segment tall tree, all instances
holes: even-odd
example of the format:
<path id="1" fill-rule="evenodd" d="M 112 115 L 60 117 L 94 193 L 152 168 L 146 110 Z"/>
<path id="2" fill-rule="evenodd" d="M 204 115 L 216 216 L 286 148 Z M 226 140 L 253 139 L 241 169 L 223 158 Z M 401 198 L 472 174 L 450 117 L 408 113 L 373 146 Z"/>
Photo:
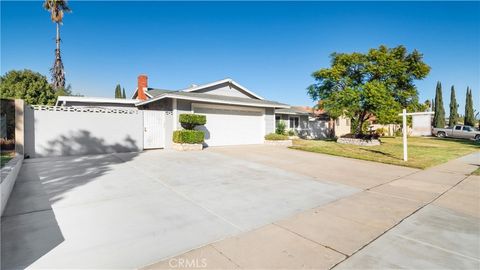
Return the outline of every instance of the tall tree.
<path id="1" fill-rule="evenodd" d="M 65 75 L 63 63 L 61 58 L 60 45 L 60 27 L 63 23 L 64 12 L 70 12 L 71 10 L 68 6 L 66 0 L 45 0 L 43 7 L 51 13 L 51 19 L 56 25 L 56 40 L 55 59 L 53 67 L 50 70 L 52 78 L 52 85 L 54 90 L 58 91 L 65 88 Z"/>
<path id="2" fill-rule="evenodd" d="M 11 98 L 24 99 L 27 104 L 36 105 L 53 105 L 55 102 L 57 97 L 56 93 L 48 82 L 47 78 L 39 73 L 29 70 L 13 70 L 0 77 L 0 98 Z"/>
<path id="3" fill-rule="evenodd" d="M 452 84 L 451 91 L 450 99 L 450 103 L 449 110 L 450 108 L 449 115 L 449 127 L 452 127 L 458 123 L 458 117 L 459 119 L 458 110 L 459 105 L 457 104 L 454 86 Z"/>
<path id="4" fill-rule="evenodd" d="M 307 88 L 308 93 L 313 100 L 321 100 L 321 106 L 334 118 L 343 115 L 351 119 L 355 125 L 354 134 L 361 134 L 363 123 L 373 114 L 380 123 L 390 123 L 398 121 L 398 114 L 402 107 L 411 110 L 419 109 L 418 94 L 414 80 L 423 79 L 430 72 L 430 67 L 423 62 L 423 55 L 415 50 L 409 54 L 404 46 L 392 48 L 381 46 L 377 49 L 371 49 L 366 53 L 332 53 L 331 58 L 331 67 L 318 70 L 312 74 L 316 82 Z"/>
<path id="5" fill-rule="evenodd" d="M 126 99 L 125 87 L 124 89 L 123 87 L 122 95 L 123 99 Z"/>
<path id="6" fill-rule="evenodd" d="M 117 84 L 115 90 L 115 98 L 122 98 L 122 95 L 121 88 L 120 84 Z"/>
<path id="7" fill-rule="evenodd" d="M 434 113 L 433 126 L 437 128 L 444 128 L 445 126 L 445 112 L 443 104 L 442 89 L 441 83 L 437 81 L 435 100 L 435 108 Z"/>
<path id="8" fill-rule="evenodd" d="M 465 108 L 464 124 L 467 125 L 474 126 L 475 122 L 474 112 L 473 105 L 473 100 L 471 88 L 467 87 L 466 99 Z"/>

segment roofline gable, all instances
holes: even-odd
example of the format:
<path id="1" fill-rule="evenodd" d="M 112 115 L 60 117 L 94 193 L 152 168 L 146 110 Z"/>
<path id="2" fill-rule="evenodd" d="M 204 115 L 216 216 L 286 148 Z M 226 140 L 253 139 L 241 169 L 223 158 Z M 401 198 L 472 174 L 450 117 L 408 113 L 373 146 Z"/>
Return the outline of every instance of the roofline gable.
<path id="1" fill-rule="evenodd" d="M 245 87 L 236 82 L 232 79 L 231 78 L 227 78 L 225 79 L 197 86 L 191 88 L 187 88 L 179 91 L 188 92 L 195 92 L 206 88 L 225 83 L 229 83 L 233 85 L 252 96 L 258 99 L 263 100 L 264 100 L 264 98 L 251 91 Z"/>
<path id="2" fill-rule="evenodd" d="M 131 98 L 132 99 L 136 99 L 136 96 L 138 91 L 138 87 L 137 87 L 134 92 Z M 146 92 L 144 93 L 148 96 L 147 97 L 151 98 L 154 97 Z"/>

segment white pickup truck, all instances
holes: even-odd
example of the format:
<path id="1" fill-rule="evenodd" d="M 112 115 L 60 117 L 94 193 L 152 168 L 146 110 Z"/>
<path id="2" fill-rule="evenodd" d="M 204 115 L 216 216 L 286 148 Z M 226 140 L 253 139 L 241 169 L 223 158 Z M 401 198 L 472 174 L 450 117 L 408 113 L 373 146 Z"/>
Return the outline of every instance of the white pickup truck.
<path id="1" fill-rule="evenodd" d="M 473 139 L 479 141 L 480 141 L 480 131 L 475 130 L 473 127 L 464 125 L 455 125 L 454 127 L 450 128 L 433 128 L 432 130 L 432 134 L 438 137 L 442 138 L 447 137 L 456 138 L 469 139 Z"/>

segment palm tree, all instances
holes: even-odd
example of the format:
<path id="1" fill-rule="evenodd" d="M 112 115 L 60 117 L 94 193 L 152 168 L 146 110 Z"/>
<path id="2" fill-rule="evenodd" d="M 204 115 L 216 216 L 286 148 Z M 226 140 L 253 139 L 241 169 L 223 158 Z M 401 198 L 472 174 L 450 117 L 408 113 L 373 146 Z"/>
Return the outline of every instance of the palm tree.
<path id="1" fill-rule="evenodd" d="M 52 84 L 54 89 L 58 91 L 65 88 L 65 77 L 64 68 L 61 57 L 60 48 L 60 26 L 62 23 L 64 12 L 69 12 L 72 10 L 67 6 L 67 1 L 61 0 L 45 0 L 43 7 L 51 13 L 51 19 L 56 25 L 56 40 L 55 59 L 53 67 L 50 70 L 52 77 Z"/>

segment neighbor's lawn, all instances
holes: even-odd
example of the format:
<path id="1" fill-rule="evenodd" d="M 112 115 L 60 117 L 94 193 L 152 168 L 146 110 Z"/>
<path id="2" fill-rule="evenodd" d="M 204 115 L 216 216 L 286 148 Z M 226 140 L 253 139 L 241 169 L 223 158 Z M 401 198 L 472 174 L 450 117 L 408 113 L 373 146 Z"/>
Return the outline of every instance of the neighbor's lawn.
<path id="1" fill-rule="evenodd" d="M 382 145 L 369 147 L 340 144 L 333 141 L 309 140 L 294 140 L 292 149 L 321 153 L 384 163 L 412 167 L 422 169 L 443 163 L 449 160 L 480 150 L 480 144 L 472 141 L 448 139 L 428 138 L 408 138 L 408 162 L 403 162 L 403 154 L 402 137 L 395 138 L 381 138 Z"/>
<path id="2" fill-rule="evenodd" d="M 12 159 L 14 157 L 14 153 L 12 152 L 1 152 L 0 157 L 0 168 L 4 166 L 4 165 L 8 163 L 8 161 Z"/>

